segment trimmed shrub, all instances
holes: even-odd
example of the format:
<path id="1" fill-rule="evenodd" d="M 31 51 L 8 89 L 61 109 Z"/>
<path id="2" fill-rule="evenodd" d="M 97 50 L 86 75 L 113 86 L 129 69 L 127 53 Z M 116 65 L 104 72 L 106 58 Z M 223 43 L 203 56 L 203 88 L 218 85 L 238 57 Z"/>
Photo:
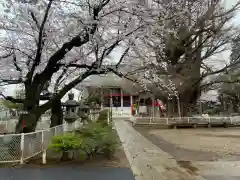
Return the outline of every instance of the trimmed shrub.
<path id="1" fill-rule="evenodd" d="M 103 138 L 101 144 L 100 153 L 101 153 L 106 157 L 109 159 L 113 156 L 116 151 L 116 150 L 118 147 L 119 146 L 116 132 L 110 132 L 108 135 Z"/>
<path id="2" fill-rule="evenodd" d="M 59 136 L 54 136 L 52 139 L 52 144 L 48 147 L 51 149 L 58 152 L 62 152 L 62 156 L 61 160 L 69 160 L 69 152 L 74 150 L 78 150 L 81 155 L 82 158 L 89 159 L 98 154 L 103 155 L 108 158 L 111 158 L 114 154 L 118 146 L 118 140 L 116 132 L 110 127 L 108 126 L 104 126 L 102 123 L 92 122 L 91 123 L 84 125 L 83 128 L 75 132 L 75 134 L 69 133 Z"/>
<path id="3" fill-rule="evenodd" d="M 108 124 L 108 110 L 102 110 L 99 114 L 99 116 L 97 120 L 97 122 L 103 124 L 101 125 L 107 126 Z"/>
<path id="4" fill-rule="evenodd" d="M 105 126 L 100 123 L 90 123 L 84 127 L 80 133 L 80 137 L 81 135 L 83 140 L 82 147 L 82 148 L 87 155 L 88 158 L 92 158 L 94 155 L 98 154 L 102 154 L 107 157 L 109 158 L 115 153 L 116 149 L 118 146 L 117 136 L 115 132 L 116 131 L 113 131 L 111 127 Z"/>
<path id="5" fill-rule="evenodd" d="M 88 137 L 93 139 L 97 139 L 96 140 L 103 136 L 107 134 L 109 130 L 107 129 L 110 129 L 104 126 L 100 123 L 94 122 L 92 122 L 86 125 L 82 128 L 81 133 L 83 137 Z"/>
<path id="6" fill-rule="evenodd" d="M 77 150 L 77 149 L 81 148 L 81 145 L 83 141 L 80 136 L 75 136 L 74 134 L 70 133 L 66 133 L 66 134 L 58 136 L 54 136 L 52 139 L 52 144 L 48 147 L 51 149 L 58 152 L 62 152 L 62 156 L 61 160 L 69 160 L 69 151 Z"/>

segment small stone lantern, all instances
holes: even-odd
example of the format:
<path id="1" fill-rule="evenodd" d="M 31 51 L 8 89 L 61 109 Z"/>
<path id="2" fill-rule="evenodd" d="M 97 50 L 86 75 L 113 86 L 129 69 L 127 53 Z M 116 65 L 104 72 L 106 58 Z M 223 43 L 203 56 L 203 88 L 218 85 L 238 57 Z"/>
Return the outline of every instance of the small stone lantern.
<path id="1" fill-rule="evenodd" d="M 77 114 L 78 108 L 77 108 L 79 105 L 77 101 L 75 100 L 74 99 L 74 95 L 73 93 L 69 93 L 68 96 L 68 100 L 62 105 L 66 107 L 65 118 L 64 117 L 65 121 L 67 121 L 68 123 L 72 123 L 74 122 L 79 118 Z"/>
<path id="2" fill-rule="evenodd" d="M 81 121 L 84 125 L 87 121 L 88 123 L 89 117 L 89 112 L 90 114 L 89 109 L 90 109 L 89 106 L 85 105 L 87 104 L 82 103 L 81 105 L 80 103 L 79 109 L 79 113 L 78 114 L 81 119 Z"/>

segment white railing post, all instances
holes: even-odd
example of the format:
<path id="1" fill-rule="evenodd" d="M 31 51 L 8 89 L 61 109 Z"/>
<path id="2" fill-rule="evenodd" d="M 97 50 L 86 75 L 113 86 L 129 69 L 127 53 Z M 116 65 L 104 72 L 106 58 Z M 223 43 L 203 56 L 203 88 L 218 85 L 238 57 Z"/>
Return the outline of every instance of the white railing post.
<path id="1" fill-rule="evenodd" d="M 9 130 L 8 129 L 8 119 L 5 124 L 5 129 L 8 133 Z"/>
<path id="2" fill-rule="evenodd" d="M 110 124 L 110 112 L 108 111 L 107 123 Z"/>
<path id="3" fill-rule="evenodd" d="M 187 117 L 188 125 L 190 123 L 190 119 L 191 118 Z"/>
<path id="4" fill-rule="evenodd" d="M 21 153 L 20 160 L 20 164 L 23 164 L 24 162 L 24 133 L 21 133 L 20 147 Z"/>
<path id="5" fill-rule="evenodd" d="M 230 124 L 234 123 L 232 121 L 232 117 L 230 115 Z"/>
<path id="6" fill-rule="evenodd" d="M 168 118 L 166 118 L 166 125 L 168 125 Z"/>
<path id="7" fill-rule="evenodd" d="M 56 136 L 57 132 L 56 131 L 56 127 L 58 126 L 53 127 L 54 129 L 54 136 Z M 64 129 L 63 130 L 64 132 Z"/>
<path id="8" fill-rule="evenodd" d="M 46 164 L 46 151 L 44 141 L 44 131 L 42 131 L 42 139 L 41 137 L 42 145 L 42 164 Z"/>

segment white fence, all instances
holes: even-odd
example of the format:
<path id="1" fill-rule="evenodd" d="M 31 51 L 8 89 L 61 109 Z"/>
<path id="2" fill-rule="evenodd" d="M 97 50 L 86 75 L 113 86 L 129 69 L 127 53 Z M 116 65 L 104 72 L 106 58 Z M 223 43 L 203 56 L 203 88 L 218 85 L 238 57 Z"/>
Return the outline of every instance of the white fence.
<path id="1" fill-rule="evenodd" d="M 234 116 L 232 117 L 177 117 L 169 118 L 151 117 L 131 117 L 130 120 L 135 124 L 154 124 L 169 125 L 178 123 L 195 124 L 215 124 L 220 123 L 235 124 L 239 124 L 240 122 L 240 116 Z"/>
<path id="2" fill-rule="evenodd" d="M 78 119 L 77 121 L 70 126 L 70 125 L 66 123 L 52 128 L 34 132 L 30 133 L 0 135 L 0 163 L 15 163 L 13 162 L 19 163 L 17 162 L 23 163 L 24 161 L 41 153 L 45 150 L 47 149 L 51 142 L 52 136 L 60 135 L 64 133 L 65 132 L 81 127 L 81 123 Z"/>

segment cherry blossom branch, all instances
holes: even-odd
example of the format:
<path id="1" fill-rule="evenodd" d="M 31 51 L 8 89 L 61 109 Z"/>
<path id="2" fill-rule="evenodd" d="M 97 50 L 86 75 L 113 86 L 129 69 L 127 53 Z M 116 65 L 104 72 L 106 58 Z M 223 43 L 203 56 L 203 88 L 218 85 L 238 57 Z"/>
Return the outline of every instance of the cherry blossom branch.
<path id="1" fill-rule="evenodd" d="M 65 55 L 75 47 L 79 47 L 83 45 L 89 41 L 90 39 L 90 35 L 93 35 L 95 32 L 97 28 L 97 22 L 95 22 L 90 25 L 92 26 L 87 29 L 88 30 L 83 31 L 69 41 L 63 44 L 61 48 L 59 49 L 50 57 L 48 62 L 45 68 L 39 75 L 35 77 L 35 83 L 40 83 L 45 81 L 50 80 L 51 77 L 53 73 L 57 72 L 59 70 L 59 66 L 57 66 L 57 62 L 64 58 Z M 103 0 L 101 4 L 100 2 L 100 5 L 93 7 L 93 19 L 96 20 L 97 20 L 98 15 L 102 9 L 110 0 Z"/>
<path id="2" fill-rule="evenodd" d="M 22 54 L 28 57 L 29 59 L 34 60 L 33 57 L 20 49 L 13 46 L 9 47 L 8 46 L 0 45 L 0 47 L 2 47 L 6 49 L 15 50 L 13 51 L 18 51 Z M 11 53 L 11 55 L 12 55 L 12 54 Z M 1 57 L 0 56 L 0 58 L 1 58 Z"/>
<path id="3" fill-rule="evenodd" d="M 18 72 L 22 73 L 22 70 L 19 66 L 17 62 L 17 60 L 15 52 L 13 54 L 13 63 L 17 71 L 20 71 Z"/>
<path id="4" fill-rule="evenodd" d="M 10 53 L 0 56 L 0 59 L 4 59 L 9 57 L 13 55 L 13 52 L 8 52 Z"/>
<path id="5" fill-rule="evenodd" d="M 40 26 L 38 21 L 36 17 L 33 12 L 30 12 L 30 14 L 38 29 L 40 29 Z"/>
<path id="6" fill-rule="evenodd" d="M 124 58 L 128 52 L 130 48 L 131 47 L 127 47 L 121 56 L 120 59 L 116 65 L 116 68 L 118 68 L 122 62 Z"/>
<path id="7" fill-rule="evenodd" d="M 42 49 L 44 44 L 44 38 L 43 40 L 44 33 L 44 29 L 48 16 L 53 0 L 49 0 L 44 16 L 43 20 L 40 27 L 39 28 L 39 33 L 38 38 L 37 49 L 36 56 L 31 69 L 27 76 L 29 78 L 31 78 L 33 74 L 36 67 L 37 66 L 38 66 L 41 60 Z M 32 16 L 34 21 L 36 22 L 37 26 L 39 26 L 38 23 L 38 22 L 33 13 L 31 13 Z"/>
<path id="8" fill-rule="evenodd" d="M 0 79 L 0 82 L 1 86 L 15 84 L 19 84 L 23 83 L 23 80 L 21 79 Z"/>
<path id="9" fill-rule="evenodd" d="M 85 64 L 78 64 L 74 63 L 66 64 L 59 63 L 58 65 L 63 66 L 67 69 L 67 68 L 72 67 L 81 68 L 85 68 L 92 69 L 93 67 L 93 66 Z"/>
<path id="10" fill-rule="evenodd" d="M 240 80 L 238 79 L 234 80 L 219 80 L 213 81 L 206 83 L 205 83 L 200 86 L 201 90 L 207 89 L 211 86 L 218 84 L 226 83 L 227 84 L 231 84 L 240 83 Z"/>
<path id="11" fill-rule="evenodd" d="M 12 96 L 5 96 L 4 94 L 0 93 L 0 97 L 1 95 L 4 99 L 13 103 L 22 103 L 25 101 L 22 99 L 13 98 Z"/>

